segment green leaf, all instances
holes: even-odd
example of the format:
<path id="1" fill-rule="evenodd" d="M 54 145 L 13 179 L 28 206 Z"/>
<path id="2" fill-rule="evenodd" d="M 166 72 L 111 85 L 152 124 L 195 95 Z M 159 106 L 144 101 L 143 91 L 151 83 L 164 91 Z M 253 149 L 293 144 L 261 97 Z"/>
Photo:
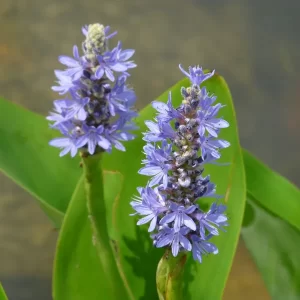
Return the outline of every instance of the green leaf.
<path id="1" fill-rule="evenodd" d="M 249 251 L 254 259 L 263 278 L 272 299 L 277 300 L 295 300 L 300 299 L 300 264 L 299 255 L 300 235 L 299 231 L 289 224 L 264 208 L 255 201 L 248 199 L 245 212 L 245 225 L 242 230 L 242 236 Z"/>
<path id="2" fill-rule="evenodd" d="M 56 255 L 54 264 L 53 291 L 53 300 L 84 299 L 96 299 L 101 297 L 101 295 L 110 295 L 109 286 L 106 282 L 104 272 L 98 256 L 96 248 L 93 242 L 91 226 L 89 221 L 85 197 L 84 181 L 83 178 L 79 182 L 70 203 L 62 225 L 57 243 Z M 100 290 L 95 288 L 99 286 Z"/>
<path id="3" fill-rule="evenodd" d="M 38 199 L 41 207 L 58 228 L 61 223 L 63 215 L 67 208 L 69 200 L 81 174 L 79 166 L 79 157 L 75 159 L 68 157 L 60 158 L 58 150 L 48 145 L 49 140 L 55 136 L 56 131 L 49 128 L 48 123 L 45 118 L 5 100 L 0 98 L 0 108 L 1 112 L 0 125 L 0 169 L 8 176 Z"/>
<path id="4" fill-rule="evenodd" d="M 115 293 L 123 292 L 122 287 L 116 285 L 116 281 L 112 281 L 108 273 L 109 271 L 102 265 L 100 260 L 102 253 L 99 253 L 100 249 L 97 245 L 97 237 L 93 233 L 87 208 L 84 177 L 82 177 L 78 184 L 66 213 L 57 244 L 57 250 L 55 259 L 53 279 L 53 296 L 54 300 L 78 300 L 87 299 L 91 300 L 106 299 L 116 299 Z M 123 186 L 119 184 L 110 189 L 106 189 L 108 192 L 104 196 L 108 203 L 113 203 L 119 194 L 122 187 Z M 116 178 L 120 182 L 121 174 L 111 173 L 105 174 L 104 184 L 107 185 L 114 183 Z M 119 299 L 126 299 L 125 292 Z"/>
<path id="5" fill-rule="evenodd" d="M 272 299 L 299 299 L 300 295 L 300 266 L 298 244 L 300 244 L 300 202 L 300 191 L 286 179 L 270 169 L 244 149 L 243 154 L 245 166 L 247 182 L 247 189 L 248 199 L 244 219 L 244 227 L 242 230 L 242 236 L 263 277 Z"/>
<path id="6" fill-rule="evenodd" d="M 222 131 L 221 137 L 227 139 L 233 145 L 223 151 L 223 162 L 230 162 L 229 166 L 219 166 L 211 165 L 206 170 L 206 174 L 211 174 L 211 178 L 218 186 L 218 193 L 225 195 L 225 201 L 228 206 L 228 212 L 230 219 L 230 225 L 227 232 L 220 235 L 213 241 L 218 245 L 220 253 L 215 256 L 205 258 L 205 262 L 201 265 L 189 259 L 185 273 L 185 280 L 188 284 L 185 290 L 185 299 L 221 299 L 224 287 L 229 273 L 238 239 L 243 216 L 246 192 L 243 162 L 238 137 L 234 110 L 229 90 L 223 78 L 217 75 L 204 83 L 209 91 L 217 96 L 219 101 L 227 106 L 221 111 L 224 118 L 230 122 L 231 127 Z M 137 139 L 127 144 L 127 149 L 126 153 L 115 152 L 111 155 L 105 154 L 103 164 L 104 169 L 119 171 L 124 177 L 124 186 L 118 203 L 114 205 L 113 214 L 115 221 L 112 225 L 116 234 L 116 240 L 121 253 L 119 258 L 121 267 L 125 274 L 130 287 L 134 291 L 135 299 L 156 299 L 155 276 L 157 264 L 163 253 L 161 249 L 154 249 L 146 226 L 139 227 L 135 224 L 138 219 L 127 216 L 133 211 L 129 205 L 130 200 L 134 194 L 137 186 L 145 186 L 147 180 L 146 176 L 141 176 L 136 173 L 141 168 L 141 161 L 144 157 L 142 148 L 145 144 L 139 132 Z M 154 118 L 155 113 L 154 109 L 149 106 L 142 110 L 137 120 L 142 132 L 147 131 L 143 121 Z M 171 89 L 174 106 L 178 106 L 181 102 L 180 87 L 189 85 L 188 80 L 182 80 Z M 166 102 L 168 91 L 158 99 Z M 213 288 L 211 288 L 211 282 L 214 278 Z"/>
<path id="7" fill-rule="evenodd" d="M 5 292 L 1 283 L 0 284 L 0 300 L 8 300 L 8 297 L 7 297 Z"/>
<path id="8" fill-rule="evenodd" d="M 266 166 L 247 151 L 243 149 L 243 157 L 245 166 L 247 187 L 247 193 L 250 198 L 254 199 L 270 211 L 295 227 L 300 230 L 300 190 L 286 179 Z"/>

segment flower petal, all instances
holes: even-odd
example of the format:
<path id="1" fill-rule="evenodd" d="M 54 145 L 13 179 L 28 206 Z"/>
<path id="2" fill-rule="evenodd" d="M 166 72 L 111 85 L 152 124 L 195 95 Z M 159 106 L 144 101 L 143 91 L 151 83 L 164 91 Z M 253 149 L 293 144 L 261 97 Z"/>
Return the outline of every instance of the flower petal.
<path id="1" fill-rule="evenodd" d="M 155 217 L 153 213 L 149 214 L 149 215 L 144 217 L 137 222 L 137 225 L 142 225 L 147 223 Z"/>
<path id="2" fill-rule="evenodd" d="M 60 57 L 59 55 L 59 62 L 69 67 L 78 67 L 80 64 L 74 59 L 68 56 L 61 55 Z"/>
<path id="3" fill-rule="evenodd" d="M 140 174 L 148 176 L 151 176 L 158 175 L 156 174 L 162 172 L 161 168 L 157 166 L 147 166 L 142 168 L 137 172 Z"/>
<path id="4" fill-rule="evenodd" d="M 191 251 L 192 247 L 191 243 L 190 242 L 185 236 L 181 235 L 180 234 L 179 239 L 180 243 L 182 246 L 183 247 L 188 251 Z"/>
<path id="5" fill-rule="evenodd" d="M 174 212 L 172 213 L 167 214 L 160 220 L 159 224 L 162 225 L 167 224 L 174 221 L 176 216 L 176 213 Z"/>
<path id="6" fill-rule="evenodd" d="M 189 228 L 194 231 L 196 230 L 196 225 L 192 218 L 185 214 L 183 214 L 183 223 Z"/>

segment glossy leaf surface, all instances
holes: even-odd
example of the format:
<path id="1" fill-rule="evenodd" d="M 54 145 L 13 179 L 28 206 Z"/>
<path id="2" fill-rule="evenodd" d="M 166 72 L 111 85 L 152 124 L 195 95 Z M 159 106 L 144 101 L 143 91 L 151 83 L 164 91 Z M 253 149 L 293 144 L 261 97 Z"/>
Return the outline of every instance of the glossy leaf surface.
<path id="1" fill-rule="evenodd" d="M 296 300 L 300 298 L 300 263 L 299 256 L 300 232 L 283 220 L 273 214 L 261 206 L 255 201 L 248 199 L 245 214 L 244 226 L 242 230 L 242 237 L 258 268 L 269 292 L 272 299 L 277 300 Z"/>
<path id="2" fill-rule="evenodd" d="M 49 128 L 48 123 L 45 118 L 27 110 L 13 103 L 0 98 L 0 108 L 1 112 L 0 125 L 0 169 L 8 176 L 38 199 L 41 207 L 58 228 L 63 220 L 63 214 L 66 210 L 71 196 L 81 174 L 81 170 L 79 167 L 79 157 L 73 160 L 69 157 L 60 158 L 58 150 L 48 145 L 49 140 L 55 136 L 56 131 Z M 17 121 L 11 122 L 12 117 Z"/>
<path id="3" fill-rule="evenodd" d="M 300 230 L 300 190 L 285 178 L 280 175 L 276 172 L 272 170 L 261 162 L 247 151 L 243 149 L 243 157 L 245 166 L 247 185 L 247 193 L 249 197 L 254 199 L 268 210 Z"/>

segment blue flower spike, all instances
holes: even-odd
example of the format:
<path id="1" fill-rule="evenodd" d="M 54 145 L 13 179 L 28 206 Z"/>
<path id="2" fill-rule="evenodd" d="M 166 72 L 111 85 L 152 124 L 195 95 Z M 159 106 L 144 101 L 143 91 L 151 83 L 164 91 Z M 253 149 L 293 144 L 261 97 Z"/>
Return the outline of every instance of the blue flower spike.
<path id="1" fill-rule="evenodd" d="M 115 36 L 117 32 L 109 33 L 111 27 L 96 23 L 91 25 L 86 25 L 82 29 L 85 39 L 82 45 L 82 57 L 77 46 L 73 46 L 73 57 L 63 55 L 59 57 L 59 62 L 67 68 L 63 70 L 56 70 L 57 86 L 53 86 L 52 89 L 62 95 L 70 94 L 64 98 L 54 101 L 54 109 L 47 118 L 51 123 L 52 128 L 60 131 L 63 136 L 50 141 L 50 145 L 61 149 L 60 157 L 69 153 L 73 157 L 80 151 L 90 156 L 103 151 L 111 152 L 113 147 L 125 152 L 123 141 L 132 140 L 135 136 L 130 132 L 137 129 L 133 121 L 137 114 L 134 108 L 136 97 L 135 92 L 127 86 L 126 81 L 129 76 L 128 70 L 137 66 L 134 62 L 129 59 L 134 55 L 134 50 L 130 49 L 123 50 L 120 42 L 111 51 L 108 46 L 108 40 Z"/>
<path id="2" fill-rule="evenodd" d="M 216 161 L 221 157 L 220 150 L 230 146 L 229 142 L 218 138 L 220 130 L 229 126 L 228 122 L 217 116 L 219 111 L 223 106 L 219 103 L 215 103 L 217 98 L 209 94 L 205 88 L 199 86 L 214 75 L 214 71 L 206 74 L 200 66 L 191 67 L 186 71 L 179 65 L 180 70 L 188 77 L 191 83 L 190 87 L 180 89 L 183 98 L 182 103 L 178 108 L 173 108 L 171 93 L 168 98 L 167 104 L 155 101 L 151 104 L 157 112 L 155 120 L 144 122 L 149 129 L 144 134 L 144 139 L 147 143 L 144 147 L 145 158 L 142 162 L 143 166 L 138 173 L 151 177 L 145 188 L 139 187 L 137 192 L 141 195 L 134 198 L 130 204 L 135 211 L 134 215 L 138 214 L 142 216 L 137 225 L 150 223 L 149 229 L 155 247 L 167 247 L 175 258 L 181 252 L 191 251 L 194 259 L 201 263 L 204 255 L 218 253 L 217 247 L 209 241 L 213 237 L 219 235 L 221 230 L 228 225 L 225 212 L 226 206 L 215 201 L 206 213 L 200 207 L 201 199 L 205 197 L 220 198 L 216 193 L 216 186 L 210 180 L 210 176 L 203 177 L 204 165 Z"/>

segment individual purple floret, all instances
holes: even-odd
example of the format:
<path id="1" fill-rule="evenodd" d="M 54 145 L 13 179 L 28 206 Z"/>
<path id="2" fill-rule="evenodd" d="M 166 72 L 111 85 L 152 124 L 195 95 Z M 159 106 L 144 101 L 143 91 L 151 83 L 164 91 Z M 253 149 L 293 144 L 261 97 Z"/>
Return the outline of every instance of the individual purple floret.
<path id="1" fill-rule="evenodd" d="M 212 237 L 209 235 L 205 238 L 204 239 L 199 237 L 197 234 L 194 234 L 190 236 L 192 243 L 192 251 L 194 260 L 198 260 L 201 264 L 202 260 L 202 255 L 213 254 L 218 254 L 218 248 L 212 243 L 205 241 Z"/>
<path id="2" fill-rule="evenodd" d="M 214 73 L 204 73 L 201 67 L 190 67 L 188 73 L 180 66 L 181 71 L 191 80 L 191 87 L 181 89 L 183 100 L 181 105 L 177 108 L 173 108 L 171 93 L 168 98 L 167 104 L 155 101 L 151 104 L 158 112 L 154 121 L 144 121 L 149 130 L 144 135 L 144 139 L 147 143 L 144 147 L 145 159 L 141 162 L 145 165 L 140 169 L 139 173 L 150 177 L 147 187 L 138 189 L 141 197 L 132 201 L 131 205 L 137 214 L 143 217 L 136 223 L 140 225 L 150 223 L 149 232 L 154 232 L 151 236 L 155 247 L 170 247 L 173 255 L 177 256 L 180 251 L 192 251 L 193 258 L 201 263 L 203 255 L 219 253 L 217 247 L 208 240 L 217 235 L 228 225 L 225 213 L 226 206 L 215 200 L 207 212 L 201 209 L 201 200 L 206 197 L 217 199 L 221 197 L 216 194 L 216 185 L 210 181 L 210 175 L 203 176 L 204 165 L 208 163 L 220 164 L 216 161 L 221 157 L 220 150 L 229 147 L 230 143 L 218 137 L 220 130 L 229 126 L 228 122 L 217 116 L 223 105 L 215 102 L 217 98 L 209 94 L 205 88 L 200 86 L 204 81 L 212 77 Z"/>
<path id="3" fill-rule="evenodd" d="M 177 256 L 179 252 L 179 250 L 185 250 L 190 251 L 192 250 L 192 246 L 189 240 L 186 236 L 190 231 L 190 229 L 186 227 L 181 227 L 179 231 L 177 231 L 173 228 L 169 228 L 171 229 L 166 232 L 166 229 L 163 229 L 165 232 L 156 243 L 156 247 L 160 248 L 169 245 L 171 246 L 171 248 L 173 256 Z"/>
<path id="4" fill-rule="evenodd" d="M 165 189 L 168 183 L 168 173 L 171 168 L 167 161 L 171 153 L 172 149 L 172 145 L 170 144 L 163 143 L 161 148 L 150 144 L 144 147 L 144 150 L 147 158 L 141 162 L 146 165 L 138 171 L 140 175 L 153 176 L 149 183 L 149 187 L 162 183 Z"/>
<path id="5" fill-rule="evenodd" d="M 97 58 L 99 65 L 96 70 L 95 74 L 95 78 L 100 79 L 105 75 L 109 80 L 114 81 L 115 79 L 113 72 L 119 72 L 128 75 L 127 70 L 137 66 L 131 61 L 126 61 L 131 58 L 135 51 L 131 49 L 125 50 L 121 50 L 121 42 L 119 42 L 117 46 L 111 51 L 107 51 L 102 55 L 97 55 Z"/>
<path id="6" fill-rule="evenodd" d="M 191 67 L 189 67 L 189 72 L 187 72 L 183 69 L 181 65 L 179 65 L 180 70 L 184 73 L 183 74 L 187 76 L 190 80 L 193 85 L 198 85 L 198 87 L 201 83 L 210 78 L 214 75 L 214 71 L 210 73 L 207 73 L 205 74 L 202 68 L 202 67 L 197 66 Z"/>
<path id="7" fill-rule="evenodd" d="M 51 127 L 60 131 L 65 137 L 50 140 L 50 145 L 62 149 L 60 156 L 70 153 L 73 158 L 79 150 L 91 154 L 104 151 L 110 152 L 113 147 L 125 152 L 123 141 L 133 140 L 134 136 L 131 131 L 137 129 L 132 120 L 137 114 L 134 107 L 136 99 L 135 92 L 125 84 L 129 75 L 128 70 L 137 66 L 130 60 L 135 50 L 129 49 L 122 50 L 120 41 L 111 51 L 108 46 L 108 40 L 115 36 L 117 32 L 109 33 L 110 27 L 95 23 L 82 28 L 85 39 L 82 45 L 83 54 L 81 57 L 77 46 L 73 46 L 73 57 L 63 55 L 59 57 L 59 62 L 65 66 L 65 70 L 56 70 L 57 84 L 51 88 L 61 95 L 69 94 L 64 99 L 54 100 L 54 109 L 47 118 L 52 123 Z"/>
<path id="8" fill-rule="evenodd" d="M 165 203 L 158 193 L 148 186 L 144 188 L 139 189 L 139 190 L 141 197 L 137 197 L 134 201 L 131 202 L 132 208 L 133 206 L 136 211 L 136 212 L 144 217 L 138 221 L 138 225 L 144 224 L 149 222 L 151 221 L 149 229 L 149 233 L 155 229 L 157 222 L 157 217 L 162 213 L 167 210 Z"/>
<path id="9" fill-rule="evenodd" d="M 70 77 L 74 80 L 78 80 L 81 77 L 84 70 L 87 65 L 87 63 L 85 59 L 80 57 L 78 47 L 74 44 L 73 50 L 73 54 L 74 58 L 65 55 L 59 56 L 59 62 L 64 65 L 68 67 L 63 73 L 64 74 Z"/>

